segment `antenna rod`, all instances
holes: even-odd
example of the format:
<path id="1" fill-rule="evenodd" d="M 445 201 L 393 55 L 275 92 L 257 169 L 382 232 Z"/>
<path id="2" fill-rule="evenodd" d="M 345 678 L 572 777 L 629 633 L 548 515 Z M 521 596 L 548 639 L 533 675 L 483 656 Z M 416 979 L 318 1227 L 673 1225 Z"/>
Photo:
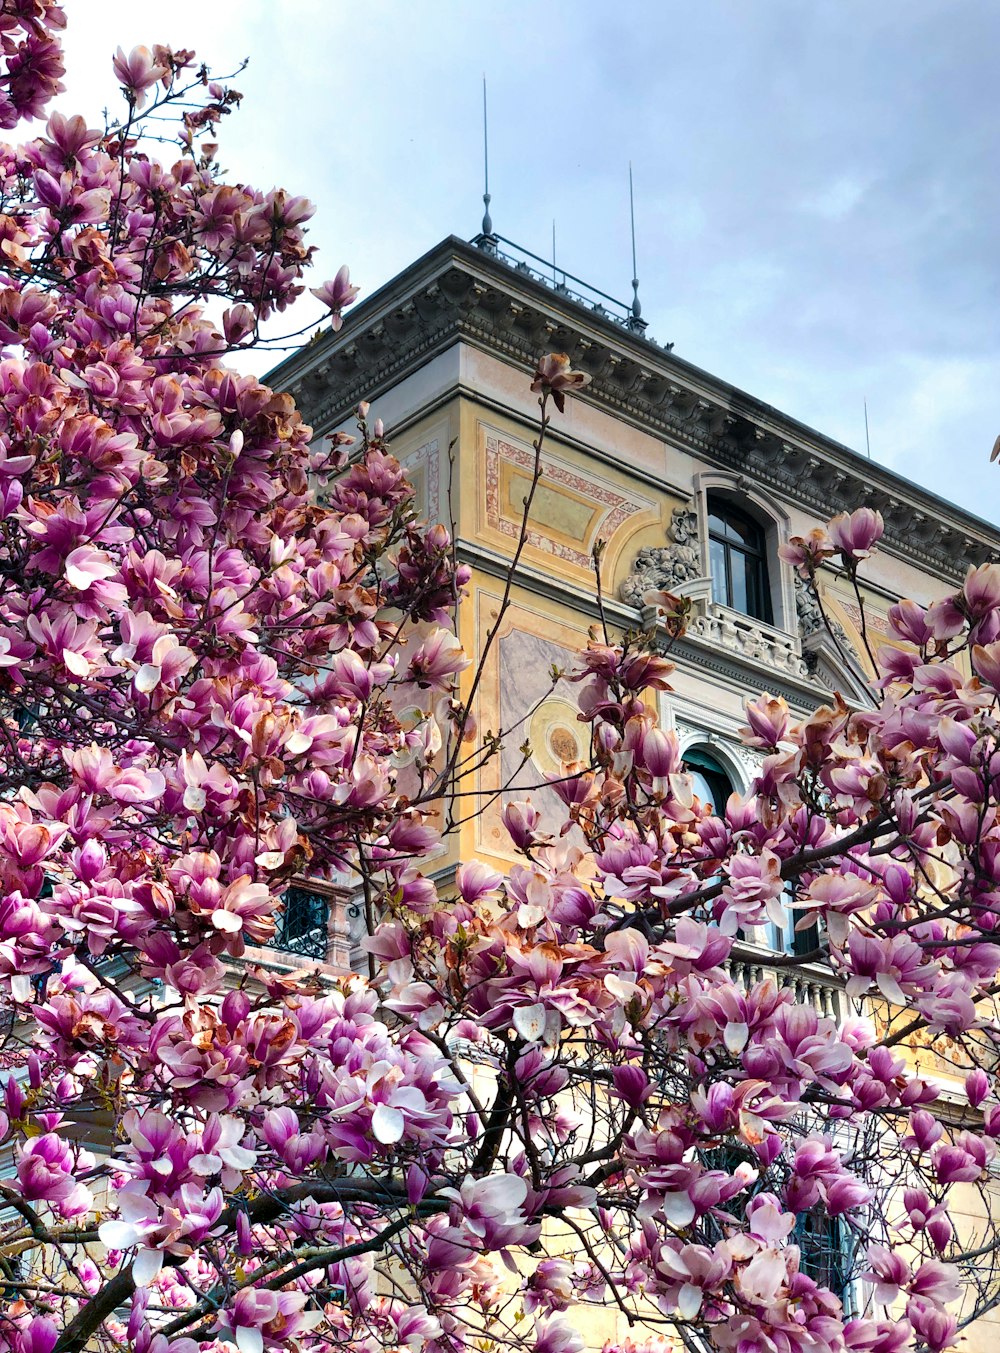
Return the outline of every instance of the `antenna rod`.
<path id="1" fill-rule="evenodd" d="M 633 285 L 637 285 L 637 274 L 635 228 L 634 197 L 632 164 L 630 160 L 629 165 L 630 218 L 631 228 L 632 262 L 633 280 Z"/>
<path id="2" fill-rule="evenodd" d="M 553 269 L 552 276 L 553 286 L 556 286 L 556 223 L 553 217 L 552 226 L 552 265 Z"/>
<path id="3" fill-rule="evenodd" d="M 631 323 L 638 325 L 641 320 L 641 306 L 638 296 L 639 281 L 637 275 L 634 198 L 632 164 L 630 160 L 629 165 L 630 224 L 631 228 L 632 263 L 633 279 L 632 277 L 633 301 L 631 309 Z"/>
<path id="4" fill-rule="evenodd" d="M 483 123 L 484 145 L 484 192 L 483 196 L 484 212 L 482 223 L 482 234 L 490 238 L 493 234 L 493 225 L 489 210 L 491 199 L 489 191 L 488 168 L 488 126 L 487 103 L 487 86 L 486 77 L 484 72 L 483 77 Z"/>
<path id="5" fill-rule="evenodd" d="M 871 457 L 867 400 L 865 396 L 864 403 L 864 409 L 867 455 L 870 461 Z"/>

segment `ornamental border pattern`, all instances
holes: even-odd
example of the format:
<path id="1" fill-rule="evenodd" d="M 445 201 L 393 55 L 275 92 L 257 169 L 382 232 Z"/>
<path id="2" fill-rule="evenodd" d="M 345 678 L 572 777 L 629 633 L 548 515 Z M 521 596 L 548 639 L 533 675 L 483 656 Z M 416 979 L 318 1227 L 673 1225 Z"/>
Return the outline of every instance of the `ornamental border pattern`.
<path id="1" fill-rule="evenodd" d="M 630 499 L 596 477 L 576 473 L 572 467 L 554 457 L 546 457 L 542 462 L 543 480 L 562 485 L 606 509 L 595 524 L 592 533 L 594 540 L 605 530 L 609 539 L 632 517 L 655 506 L 651 500 L 640 500 L 638 494 Z M 504 460 L 530 472 L 534 463 L 533 454 L 507 437 L 480 424 L 480 430 L 484 437 L 486 480 L 486 520 L 489 527 L 512 539 L 519 537 L 522 523 L 505 516 L 501 509 L 499 488 L 500 464 Z M 559 541 L 544 533 L 544 529 L 529 527 L 526 536 L 527 542 L 544 553 L 553 555 L 588 571 L 593 567 L 591 553 Z"/>
<path id="2" fill-rule="evenodd" d="M 434 524 L 442 520 L 440 489 L 440 445 L 437 438 L 432 438 L 410 452 L 404 452 L 400 458 L 400 463 L 405 472 L 414 467 L 423 466 L 426 476 L 427 519 L 429 524 Z"/>

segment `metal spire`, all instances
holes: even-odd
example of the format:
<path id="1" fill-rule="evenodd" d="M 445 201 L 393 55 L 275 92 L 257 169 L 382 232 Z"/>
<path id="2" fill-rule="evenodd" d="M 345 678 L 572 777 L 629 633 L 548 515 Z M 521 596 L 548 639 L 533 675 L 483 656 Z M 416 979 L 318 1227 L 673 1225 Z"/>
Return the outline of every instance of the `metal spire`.
<path id="1" fill-rule="evenodd" d="M 491 200 L 489 189 L 488 164 L 488 127 L 487 104 L 487 86 L 485 72 L 483 78 L 483 123 L 484 145 L 484 192 L 483 196 L 484 212 L 482 223 L 482 235 L 490 242 L 493 238 L 493 225 L 489 209 Z"/>
<path id="2" fill-rule="evenodd" d="M 633 275 L 632 279 L 633 297 L 629 325 L 631 329 L 643 330 L 646 326 L 641 317 L 642 313 L 641 306 L 638 295 L 639 281 L 637 273 L 635 228 L 634 195 L 632 165 L 630 160 L 629 166 L 630 223 L 631 227 L 632 265 Z"/>

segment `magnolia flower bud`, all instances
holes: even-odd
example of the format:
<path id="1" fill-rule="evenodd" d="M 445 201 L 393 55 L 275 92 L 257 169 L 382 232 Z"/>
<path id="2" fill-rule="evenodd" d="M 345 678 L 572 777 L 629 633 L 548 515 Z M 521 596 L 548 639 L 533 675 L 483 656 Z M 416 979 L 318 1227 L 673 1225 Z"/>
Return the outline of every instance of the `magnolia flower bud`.
<path id="1" fill-rule="evenodd" d="M 965 1082 L 966 1093 L 970 1104 L 973 1108 L 979 1108 L 990 1092 L 990 1079 L 982 1069 L 976 1069 L 967 1076 Z"/>

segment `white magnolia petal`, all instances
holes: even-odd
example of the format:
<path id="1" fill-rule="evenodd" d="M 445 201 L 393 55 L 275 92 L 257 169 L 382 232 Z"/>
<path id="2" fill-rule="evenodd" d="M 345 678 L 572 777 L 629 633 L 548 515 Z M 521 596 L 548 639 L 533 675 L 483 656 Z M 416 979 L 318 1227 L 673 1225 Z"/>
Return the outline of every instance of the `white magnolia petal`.
<path id="1" fill-rule="evenodd" d="M 906 998 L 896 978 L 887 973 L 879 972 L 876 976 L 876 983 L 882 993 L 889 1001 L 898 1006 L 905 1007 L 906 1003 Z"/>
<path id="2" fill-rule="evenodd" d="M 544 1032 L 546 1019 L 546 1009 L 543 1004 L 539 1003 L 528 1006 L 517 1007 L 513 1013 L 512 1022 L 519 1035 L 528 1042 L 534 1042 L 541 1038 Z"/>
<path id="3" fill-rule="evenodd" d="M 91 666 L 90 662 L 85 656 L 70 649 L 64 648 L 62 652 L 62 659 L 65 666 L 73 675 L 86 676 L 90 671 Z"/>
<path id="4" fill-rule="evenodd" d="M 98 1233 L 101 1243 L 109 1249 L 127 1249 L 138 1243 L 141 1234 L 138 1228 L 131 1224 L 120 1220 L 111 1220 L 102 1223 L 98 1228 Z"/>
<path id="5" fill-rule="evenodd" d="M 402 1138 L 405 1126 L 405 1120 L 401 1111 L 384 1104 L 378 1104 L 375 1109 L 372 1118 L 372 1131 L 376 1140 L 384 1144 L 393 1144 Z"/>
<path id="6" fill-rule="evenodd" d="M 263 1334 L 259 1328 L 251 1328 L 247 1326 L 240 1325 L 235 1328 L 235 1340 L 240 1353 L 263 1353 Z"/>
<path id="7" fill-rule="evenodd" d="M 520 1176 L 512 1174 L 504 1174 L 475 1182 L 472 1191 L 476 1206 L 481 1209 L 489 1211 L 496 1215 L 511 1215 L 520 1209 L 527 1197 L 527 1184 Z"/>
<path id="8" fill-rule="evenodd" d="M 696 1285 L 686 1282 L 680 1289 L 678 1296 L 677 1307 L 678 1314 L 685 1319 L 692 1319 L 698 1314 L 702 1301 L 702 1290 Z"/>
<path id="9" fill-rule="evenodd" d="M 105 579 L 112 576 L 116 571 L 116 567 L 104 552 L 91 550 L 86 547 L 79 547 L 67 557 L 65 564 L 65 577 L 72 587 L 81 591 L 86 591 L 99 579 Z"/>
<path id="10" fill-rule="evenodd" d="M 694 1219 L 696 1211 L 693 1201 L 686 1193 L 669 1193 L 664 1196 L 662 1204 L 662 1210 L 665 1217 L 668 1221 L 677 1226 L 685 1226 L 690 1224 Z"/>
<path id="11" fill-rule="evenodd" d="M 158 1275 L 162 1268 L 163 1262 L 163 1252 L 158 1250 L 141 1249 L 133 1263 L 132 1270 L 132 1275 L 136 1286 L 141 1288 L 149 1285 Z"/>
<path id="12" fill-rule="evenodd" d="M 747 1023 L 731 1022 L 724 1028 L 724 1043 L 731 1055 L 735 1055 L 742 1051 L 748 1041 L 749 1031 Z"/>
<path id="13" fill-rule="evenodd" d="M 155 689 L 161 680 L 162 672 L 160 666 L 152 663 L 145 663 L 137 671 L 134 678 L 134 683 L 136 690 L 142 693 L 148 693 Z"/>

